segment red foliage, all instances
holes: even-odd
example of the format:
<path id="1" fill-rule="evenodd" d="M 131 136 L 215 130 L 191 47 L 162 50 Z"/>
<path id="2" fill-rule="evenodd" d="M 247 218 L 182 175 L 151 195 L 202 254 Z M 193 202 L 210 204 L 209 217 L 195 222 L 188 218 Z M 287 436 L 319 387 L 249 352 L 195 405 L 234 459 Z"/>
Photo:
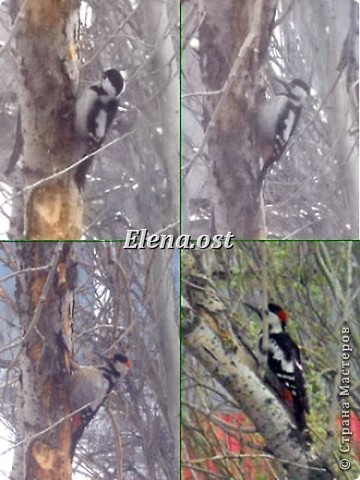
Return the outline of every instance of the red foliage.
<path id="1" fill-rule="evenodd" d="M 240 455 L 253 454 L 255 457 L 243 458 L 236 458 L 230 459 L 227 463 L 228 469 L 234 471 L 234 476 L 231 478 L 236 478 L 239 465 L 241 465 L 241 470 L 248 480 L 254 479 L 256 474 L 262 473 L 264 479 L 269 478 L 273 478 L 268 470 L 265 460 L 256 458 L 256 455 L 261 454 L 261 450 L 254 450 L 240 443 L 240 437 L 244 444 L 248 442 L 252 444 L 257 444 L 260 448 L 263 443 L 258 437 L 253 434 L 245 434 L 240 432 L 240 428 L 252 428 L 252 424 L 242 412 L 234 412 L 230 413 L 218 413 L 217 416 L 221 423 L 229 425 L 229 431 L 233 430 L 240 433 L 235 435 L 227 433 L 226 425 L 222 427 L 204 418 L 201 424 L 205 438 L 210 438 L 214 434 L 217 442 L 216 450 L 211 452 L 206 452 L 209 457 L 216 455 Z M 209 472 L 216 473 L 220 463 L 216 461 L 209 461 L 198 463 L 194 465 Z M 183 440 L 186 446 L 186 450 L 192 459 L 196 458 L 198 454 L 191 447 L 191 442 L 187 442 L 186 436 Z M 183 480 L 192 480 L 194 477 L 190 468 L 183 468 L 182 475 Z M 196 470 L 196 478 L 199 480 L 208 480 L 209 476 Z"/>

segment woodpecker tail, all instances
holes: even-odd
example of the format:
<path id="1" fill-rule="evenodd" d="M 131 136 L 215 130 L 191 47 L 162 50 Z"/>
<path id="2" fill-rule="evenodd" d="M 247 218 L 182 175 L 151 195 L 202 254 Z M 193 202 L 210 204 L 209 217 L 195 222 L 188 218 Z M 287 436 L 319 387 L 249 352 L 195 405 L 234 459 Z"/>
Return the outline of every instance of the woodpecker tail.
<path id="1" fill-rule="evenodd" d="M 269 156 L 269 158 L 265 161 L 263 166 L 260 172 L 257 183 L 258 185 L 258 190 L 260 191 L 263 185 L 266 176 L 271 169 L 275 163 L 281 157 L 279 157 L 273 153 L 273 154 Z M 277 154 L 281 156 L 283 152 Z"/>
<path id="2" fill-rule="evenodd" d="M 85 153 L 84 157 L 89 155 L 89 157 L 81 163 L 76 169 L 74 177 L 76 185 L 80 191 L 84 190 L 86 179 L 86 175 L 92 165 L 95 154 L 94 152 L 102 145 L 97 143 L 92 140 L 89 140 L 89 145 Z"/>
<path id="3" fill-rule="evenodd" d="M 85 424 L 80 414 L 78 413 L 73 416 L 71 420 L 72 422 L 72 428 L 71 449 L 71 460 L 74 457 L 77 445 L 80 440 L 87 425 L 88 424 Z"/>
<path id="4" fill-rule="evenodd" d="M 283 385 L 272 372 L 268 371 L 266 373 L 265 380 L 271 387 L 280 399 L 293 419 L 299 431 L 301 436 L 307 444 L 313 442 L 309 433 L 308 434 L 305 412 L 309 413 L 308 403 L 304 404 L 304 397 L 301 399 L 293 396 L 290 390 Z"/>
<path id="5" fill-rule="evenodd" d="M 294 400 L 293 403 L 293 412 L 295 421 L 300 432 L 306 429 L 307 427 L 305 416 L 305 412 L 302 405 L 301 404 L 300 406 L 298 401 Z"/>

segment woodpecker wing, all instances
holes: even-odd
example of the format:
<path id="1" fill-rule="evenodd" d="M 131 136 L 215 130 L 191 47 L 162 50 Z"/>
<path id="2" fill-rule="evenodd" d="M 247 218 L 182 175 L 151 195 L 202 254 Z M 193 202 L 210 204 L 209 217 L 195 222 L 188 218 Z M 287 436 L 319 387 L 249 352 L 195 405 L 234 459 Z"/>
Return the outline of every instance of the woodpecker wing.
<path id="1" fill-rule="evenodd" d="M 284 107 L 283 116 L 279 118 L 279 121 L 276 126 L 274 149 L 272 156 L 268 161 L 275 161 L 279 159 L 284 151 L 297 125 L 299 120 L 302 107 L 289 102 L 286 102 Z"/>
<path id="2" fill-rule="evenodd" d="M 289 405 L 293 411 L 296 420 L 300 430 L 304 429 L 306 425 L 305 421 L 304 412 L 309 413 L 309 406 L 305 386 L 305 382 L 301 363 L 299 347 L 296 344 L 286 332 L 270 334 L 269 341 L 268 366 L 270 370 L 276 377 L 278 381 L 284 388 L 280 393 L 279 385 L 271 385 Z"/>
<path id="3" fill-rule="evenodd" d="M 73 457 L 77 444 L 82 436 L 85 429 L 94 417 L 105 400 L 107 395 L 112 387 L 111 381 L 101 368 L 89 367 L 84 367 L 71 376 L 69 380 L 69 399 L 72 410 L 75 411 L 85 406 L 85 408 L 72 416 L 72 437 L 71 456 Z"/>
<path id="4" fill-rule="evenodd" d="M 101 404 L 101 403 L 105 398 L 110 389 L 110 384 L 108 379 L 103 374 L 102 370 L 94 367 L 85 367 L 73 375 L 72 380 L 71 402 L 73 410 L 76 410 L 89 403 L 92 410 L 95 411 Z"/>
<path id="5" fill-rule="evenodd" d="M 89 136 L 95 141 L 97 145 L 100 145 L 106 133 L 107 113 L 105 109 L 105 106 L 100 100 L 98 96 L 93 104 L 90 112 L 87 118 L 87 131 Z"/>
<path id="6" fill-rule="evenodd" d="M 286 95 L 277 95 L 262 103 L 259 108 L 257 117 L 258 131 L 259 136 L 262 144 L 268 144 L 273 145 L 278 127 L 278 123 L 274 120 L 281 118 L 286 114 L 287 110 L 287 106 L 288 100 Z"/>
<path id="7" fill-rule="evenodd" d="M 116 115 L 118 107 L 118 100 L 114 98 L 107 103 L 108 112 L 107 114 L 106 129 L 105 134 L 106 132 L 112 123 Z"/>
<path id="8" fill-rule="evenodd" d="M 298 392 L 299 392 L 298 396 L 300 400 L 300 402 L 303 408 L 308 414 L 310 413 L 310 409 L 306 391 L 304 375 L 303 374 L 303 369 L 301 364 L 300 353 L 299 349 L 296 346 L 298 354 L 298 361 L 294 364 L 296 365 L 295 372 L 295 382 L 298 388 Z"/>
<path id="9" fill-rule="evenodd" d="M 82 136 L 87 137 L 88 135 L 88 118 L 89 114 L 93 111 L 94 105 L 96 104 L 98 97 L 97 91 L 93 88 L 86 88 L 78 97 L 76 104 L 76 129 Z"/>

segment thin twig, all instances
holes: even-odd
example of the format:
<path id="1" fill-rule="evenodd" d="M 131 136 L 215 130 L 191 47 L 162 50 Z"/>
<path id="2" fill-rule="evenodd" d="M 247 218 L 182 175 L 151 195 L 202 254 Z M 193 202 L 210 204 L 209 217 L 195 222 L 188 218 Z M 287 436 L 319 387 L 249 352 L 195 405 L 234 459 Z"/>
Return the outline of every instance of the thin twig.
<path id="1" fill-rule="evenodd" d="M 128 132 L 121 136 L 116 138 L 110 142 L 91 153 L 83 157 L 71 165 L 62 170 L 40 180 L 30 185 L 29 185 L 22 189 L 23 192 L 34 189 L 51 180 L 59 177 L 70 171 L 78 166 L 90 158 L 101 152 L 114 144 L 122 140 L 128 136 L 133 133 L 133 129 L 132 131 Z"/>
<path id="2" fill-rule="evenodd" d="M 88 402 L 88 403 L 64 416 L 60 419 L 46 428 L 36 433 L 30 437 L 29 438 L 25 438 L 18 442 L 14 444 L 6 450 L 2 452 L 0 452 L 0 456 L 7 454 L 7 453 L 16 448 L 22 445 L 26 442 L 30 442 L 51 430 L 66 420 L 70 418 L 74 415 L 80 412 L 88 407 L 92 404 L 92 402 Z"/>
<path id="3" fill-rule="evenodd" d="M 268 289 L 267 270 L 267 245 L 264 241 L 260 244 L 261 258 L 261 273 L 262 293 L 261 297 L 262 301 L 261 309 L 262 313 L 262 349 L 265 353 L 265 357 L 262 360 L 262 366 L 265 370 L 266 368 L 268 352 L 269 352 L 269 322 L 268 301 L 268 297 L 267 293 Z"/>
<path id="4" fill-rule="evenodd" d="M 7 199 L 0 205 L 0 210 L 4 205 L 8 204 L 17 197 L 21 195 L 25 192 L 31 190 L 40 186 L 49 181 L 59 177 L 67 173 L 98 153 L 99 153 L 116 143 L 124 139 L 132 134 L 134 130 L 132 130 L 104 145 L 95 151 L 83 157 L 71 165 L 62 170 L 51 175 L 41 179 L 32 184 L 25 187 L 21 189 L 16 193 Z"/>
<path id="5" fill-rule="evenodd" d="M 223 86 L 218 92 L 223 92 L 214 110 L 210 121 L 203 137 L 201 145 L 191 160 L 181 168 L 185 171 L 184 176 L 185 178 L 190 171 L 191 167 L 196 160 L 198 158 L 202 155 L 208 140 L 209 136 L 216 124 L 217 119 L 228 96 L 231 87 L 234 81 L 238 78 L 237 73 L 244 59 L 244 56 L 256 38 L 256 34 L 251 30 L 241 46 Z"/>
<path id="6" fill-rule="evenodd" d="M 117 469 L 118 473 L 117 478 L 119 480 L 123 480 L 123 450 L 121 438 L 120 429 L 115 418 L 114 414 L 111 409 L 107 406 L 106 411 L 107 413 L 110 418 L 115 435 L 115 442 L 117 454 Z"/>
<path id="7" fill-rule="evenodd" d="M 9 48 L 12 40 L 15 36 L 18 30 L 20 21 L 24 18 L 24 14 L 25 8 L 27 5 L 28 0 L 25 0 L 25 1 L 22 6 L 17 15 L 12 27 L 12 29 L 6 41 L 0 50 L 0 58 L 2 57 Z"/>
<path id="8" fill-rule="evenodd" d="M 0 283 L 4 282 L 14 277 L 19 275 L 24 274 L 31 272 L 43 271 L 49 269 L 50 267 L 50 265 L 44 265 L 46 266 L 36 267 L 32 267 L 17 271 L 12 273 L 7 276 L 0 279 Z"/>

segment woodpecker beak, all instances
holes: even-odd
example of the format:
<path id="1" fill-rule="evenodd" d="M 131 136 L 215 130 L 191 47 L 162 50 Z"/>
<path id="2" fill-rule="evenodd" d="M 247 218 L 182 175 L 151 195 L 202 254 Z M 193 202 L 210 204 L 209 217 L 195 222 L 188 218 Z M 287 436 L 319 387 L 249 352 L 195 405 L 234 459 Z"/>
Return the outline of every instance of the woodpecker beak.
<path id="1" fill-rule="evenodd" d="M 288 316 L 285 310 L 281 309 L 275 313 L 281 321 L 281 322 L 286 323 L 287 323 L 288 319 Z M 243 302 L 243 305 L 247 307 L 257 314 L 262 321 L 262 314 L 261 310 L 253 305 L 246 302 Z"/>

